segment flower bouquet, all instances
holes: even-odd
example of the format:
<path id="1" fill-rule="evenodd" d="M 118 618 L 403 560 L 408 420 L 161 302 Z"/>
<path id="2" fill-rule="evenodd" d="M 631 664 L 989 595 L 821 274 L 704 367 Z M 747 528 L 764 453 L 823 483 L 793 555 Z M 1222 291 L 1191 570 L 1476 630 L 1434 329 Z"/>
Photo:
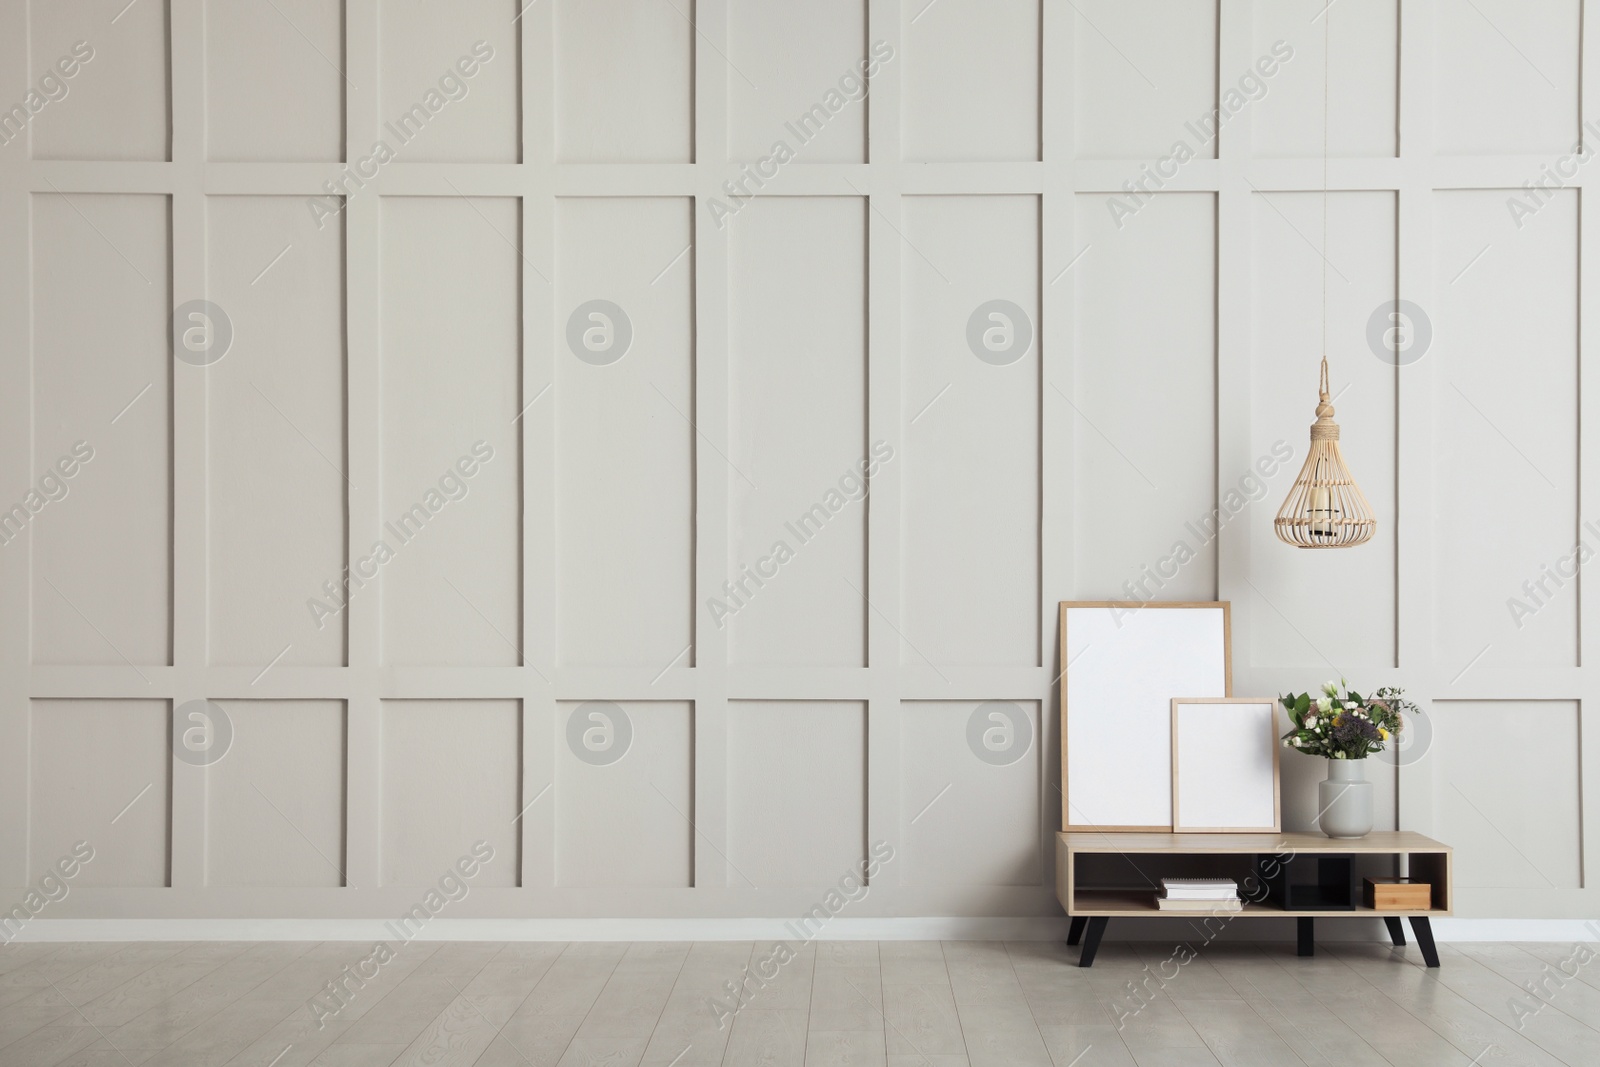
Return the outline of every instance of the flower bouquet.
<path id="1" fill-rule="evenodd" d="M 1370 831 L 1373 825 L 1372 786 L 1365 779 L 1365 758 L 1380 751 L 1403 730 L 1403 715 L 1417 712 L 1416 705 L 1406 699 L 1402 688 L 1384 687 L 1368 698 L 1352 690 L 1341 680 L 1340 686 L 1326 682 L 1319 697 L 1306 693 L 1284 695 L 1281 699 L 1292 726 L 1283 736 L 1281 744 L 1293 750 L 1328 759 L 1328 778 L 1319 785 L 1320 808 L 1317 820 L 1324 833 L 1333 838 L 1360 838 Z"/>
<path id="2" fill-rule="evenodd" d="M 1405 699 L 1403 688 L 1385 686 L 1368 699 L 1346 687 L 1341 695 L 1339 686 L 1330 681 L 1323 686 L 1322 695 L 1314 697 L 1309 693 L 1289 694 L 1281 698 L 1293 728 L 1283 735 L 1283 745 L 1306 754 L 1334 759 L 1363 759 L 1384 749 L 1386 743 L 1395 738 L 1403 728 L 1402 712 L 1415 711 L 1415 704 Z"/>

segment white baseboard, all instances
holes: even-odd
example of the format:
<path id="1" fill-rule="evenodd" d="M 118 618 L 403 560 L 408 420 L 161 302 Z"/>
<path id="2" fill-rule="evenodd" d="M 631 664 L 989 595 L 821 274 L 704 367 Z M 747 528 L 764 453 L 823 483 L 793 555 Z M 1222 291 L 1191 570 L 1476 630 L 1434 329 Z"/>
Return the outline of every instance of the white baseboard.
<path id="1" fill-rule="evenodd" d="M 227 919 L 35 919 L 17 932 L 17 942 L 118 941 L 394 941 L 396 936 L 383 920 Z M 554 919 L 512 920 L 439 918 L 419 932 L 417 939 L 444 941 L 642 941 L 801 940 L 788 919 Z M 819 940 L 1061 940 L 1067 936 L 1068 920 L 1063 917 L 986 918 L 942 917 L 842 918 L 831 919 L 814 937 Z M 1499 941 L 1590 942 L 1600 940 L 1600 923 L 1576 919 L 1476 919 L 1438 918 L 1432 924 L 1437 942 L 1490 942 Z M 1218 941 L 1293 940 L 1294 928 L 1287 917 L 1228 924 Z M 1169 941 L 1182 935 L 1170 922 L 1134 919 L 1119 920 L 1108 929 L 1108 940 Z M 1370 941 L 1387 940 L 1382 928 L 1374 919 L 1319 923 L 1318 940 Z"/>
<path id="2" fill-rule="evenodd" d="M 1576 919 L 1501 919 L 1491 920 L 1442 918 L 1433 921 L 1432 925 L 1436 941 L 1475 942 L 1509 941 L 1588 942 L 1600 940 L 1600 921 Z"/>

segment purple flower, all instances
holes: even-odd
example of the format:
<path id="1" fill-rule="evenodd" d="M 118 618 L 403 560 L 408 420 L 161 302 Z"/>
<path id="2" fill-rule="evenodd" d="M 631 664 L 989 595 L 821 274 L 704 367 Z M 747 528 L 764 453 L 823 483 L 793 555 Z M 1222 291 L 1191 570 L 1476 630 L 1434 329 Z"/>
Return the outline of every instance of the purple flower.
<path id="1" fill-rule="evenodd" d="M 1333 742 L 1339 749 L 1364 754 L 1369 750 L 1371 743 L 1381 741 L 1378 727 L 1367 718 L 1350 715 L 1343 715 L 1333 730 L 1331 736 Z"/>

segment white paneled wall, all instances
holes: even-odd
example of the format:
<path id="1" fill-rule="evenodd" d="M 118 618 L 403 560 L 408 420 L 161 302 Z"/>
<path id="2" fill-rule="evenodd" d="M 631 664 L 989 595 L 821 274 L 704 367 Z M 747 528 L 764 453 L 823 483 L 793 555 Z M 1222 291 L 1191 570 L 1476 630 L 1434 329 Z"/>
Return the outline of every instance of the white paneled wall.
<path id="1" fill-rule="evenodd" d="M 32 198 L 31 288 L 34 331 L 32 372 L 20 367 L 14 382 L 31 382 L 32 446 L 28 471 L 7 501 L 20 501 L 51 470 L 62 476 L 79 460 L 60 500 L 40 506 L 35 519 L 31 592 L 18 603 L 30 606 L 32 663 L 86 665 L 111 660 L 143 668 L 172 662 L 172 532 L 171 357 L 168 342 L 170 275 L 168 198 L 156 195 L 87 195 L 70 199 L 60 194 Z M 93 292 L 95 312 L 86 314 L 85 293 Z M 115 358 L 106 358 L 106 345 L 115 344 Z"/>
<path id="2" fill-rule="evenodd" d="M 866 434 L 867 346 L 865 207 L 860 197 L 776 197 L 752 203 L 739 217 L 731 235 L 729 313 L 730 349 L 730 571 L 739 579 L 746 569 L 773 573 L 761 587 L 747 582 L 748 598 L 712 623 L 726 627 L 730 663 L 867 668 L 867 500 L 861 464 L 871 456 Z M 794 559 L 779 564 L 780 543 L 793 551 Z M 830 491 L 842 500 L 836 512 L 825 498 Z"/>
<path id="3" fill-rule="evenodd" d="M 227 708 L 235 737 L 226 757 L 206 766 L 206 884 L 219 886 L 337 887 L 343 885 L 343 803 L 345 792 L 345 719 L 343 703 L 337 700 L 231 701 Z M 299 835 L 281 833 L 286 821 L 299 830 Z M 180 730 L 194 724 L 180 721 Z"/>
<path id="4" fill-rule="evenodd" d="M 601 291 L 628 311 L 637 341 L 621 361 L 596 366 L 574 358 L 558 362 L 551 392 L 556 421 L 556 502 L 559 626 L 557 649 L 560 664 L 659 668 L 680 654 L 691 667 L 694 613 L 695 430 L 689 418 L 694 406 L 694 352 L 692 268 L 688 265 L 694 208 L 688 197 L 562 198 L 556 220 L 558 306 L 576 308 Z M 661 275 L 661 265 L 675 261 L 674 269 Z"/>
<path id="5" fill-rule="evenodd" d="M 313 623 L 298 592 L 337 578 L 344 567 L 348 538 L 344 448 L 345 418 L 344 301 L 328 296 L 344 292 L 342 224 L 333 219 L 319 235 L 300 196 L 217 196 L 206 200 L 206 289 L 208 298 L 227 310 L 236 336 L 229 354 L 206 369 L 208 653 L 210 663 L 260 667 L 282 652 L 281 664 L 339 667 L 346 662 L 347 615 L 322 615 Z M 262 248 L 295 257 L 293 270 L 262 272 Z"/>
<path id="6" fill-rule="evenodd" d="M 896 850 L 851 915 L 1056 915 L 1048 862 L 1058 811 L 1056 601 L 1131 597 L 1233 601 L 1236 693 L 1270 695 L 1342 675 L 1361 688 L 1406 684 L 1429 715 L 1413 746 L 1377 769 L 1382 823 L 1433 832 L 1458 846 L 1459 915 L 1563 917 L 1595 913 L 1584 857 L 1600 854 L 1597 731 L 1582 726 L 1600 675 L 1574 554 L 1593 555 L 1595 377 L 1579 374 L 1584 322 L 1595 315 L 1584 165 L 1565 158 L 1599 108 L 1590 0 L 827 0 L 473 0 L 0 2 L 0 887 L 7 903 L 82 839 L 96 852 L 55 917 L 357 917 L 398 915 L 481 839 L 494 849 L 455 916 L 798 916 L 884 840 Z M 1378 538 L 1348 553 L 1297 553 L 1274 540 L 1269 521 L 1304 453 L 1325 329 L 1346 455 L 1380 517 Z M 1285 825 L 1309 825 L 1319 766 L 1285 758 Z M 971 739 L 997 723 L 1019 748 L 1003 759 Z"/>
<path id="7" fill-rule="evenodd" d="M 1170 555 L 1179 516 L 1205 531 L 1204 520 L 1217 505 L 1216 360 L 1216 195 L 1203 192 L 1167 193 L 1147 204 L 1119 233 L 1106 208 L 1104 194 L 1080 194 L 1074 203 L 1082 260 L 1075 268 L 1078 363 L 1069 382 L 1050 377 L 1051 401 L 1070 405 L 1074 490 L 1071 508 L 1076 581 L 1114 596 L 1123 582 L 1145 580 L 1144 568 Z M 1218 570 L 1216 544 L 1191 535 L 1193 556 L 1140 590 L 1121 590 L 1120 599 L 1214 600 Z M 1124 428 L 1182 427 L 1190 437 L 1178 445 L 1167 432 L 1130 432 Z M 1095 255 L 1106 248 L 1116 248 L 1116 257 Z"/>

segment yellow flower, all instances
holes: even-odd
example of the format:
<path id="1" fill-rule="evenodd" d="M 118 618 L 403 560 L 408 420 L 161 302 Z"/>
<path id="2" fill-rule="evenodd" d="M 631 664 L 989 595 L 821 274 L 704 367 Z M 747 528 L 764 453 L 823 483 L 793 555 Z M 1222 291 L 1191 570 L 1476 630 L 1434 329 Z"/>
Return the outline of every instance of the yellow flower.
<path id="1" fill-rule="evenodd" d="M 1333 720 L 1333 726 L 1337 728 L 1342 725 L 1342 716 L 1335 716 Z"/>
<path id="2" fill-rule="evenodd" d="M 1387 740 L 1390 736 L 1388 731 L 1385 728 L 1379 727 L 1379 731 L 1380 736 L 1383 740 Z"/>

